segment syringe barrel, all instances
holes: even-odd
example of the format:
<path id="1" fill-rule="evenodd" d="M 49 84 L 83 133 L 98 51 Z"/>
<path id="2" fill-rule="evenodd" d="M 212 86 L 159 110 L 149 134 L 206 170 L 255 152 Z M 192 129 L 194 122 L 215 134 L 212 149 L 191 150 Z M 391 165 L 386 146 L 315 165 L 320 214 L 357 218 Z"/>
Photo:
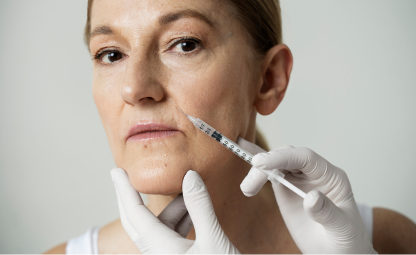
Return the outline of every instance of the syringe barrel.
<path id="1" fill-rule="evenodd" d="M 207 135 L 214 139 L 248 163 L 252 165 L 252 161 L 253 155 L 228 138 L 224 136 L 219 132 L 203 121 L 197 117 L 197 119 L 191 116 L 187 115 L 188 119 L 199 129 Z M 287 187 L 303 198 L 305 198 L 306 194 L 288 181 L 284 179 L 284 174 L 279 171 L 280 170 L 274 169 L 276 170 L 260 170 L 267 175 L 269 180 L 273 182 L 280 183 Z"/>
<path id="2" fill-rule="evenodd" d="M 230 139 L 226 137 L 206 123 L 200 119 L 199 118 L 194 122 L 194 125 L 206 134 L 217 141 L 218 142 L 244 160 L 248 163 L 252 165 L 252 161 L 253 155 L 244 149 L 242 148 Z"/>

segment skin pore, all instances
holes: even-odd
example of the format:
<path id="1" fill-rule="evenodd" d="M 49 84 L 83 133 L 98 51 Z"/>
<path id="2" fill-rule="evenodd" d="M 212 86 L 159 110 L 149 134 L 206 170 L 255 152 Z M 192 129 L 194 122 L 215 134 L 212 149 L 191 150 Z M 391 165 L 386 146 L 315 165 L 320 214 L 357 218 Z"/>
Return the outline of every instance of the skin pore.
<path id="1" fill-rule="evenodd" d="M 176 104 L 186 113 L 202 119 L 233 140 L 240 136 L 254 143 L 255 136 L 255 120 L 257 112 L 268 114 L 274 111 L 282 99 L 288 83 L 292 62 L 290 50 L 284 45 L 278 45 L 265 56 L 261 58 L 255 56 L 245 30 L 220 1 L 172 1 L 168 4 L 164 1 L 98 0 L 93 3 L 92 12 L 90 50 L 94 58 L 93 96 L 108 138 L 116 165 L 126 171 L 134 188 L 140 192 L 149 194 L 149 209 L 157 215 L 181 190 L 182 180 L 186 172 L 191 169 L 199 173 L 207 186 L 218 218 L 225 232 L 241 252 L 280 252 L 276 247 L 283 247 L 274 241 L 268 244 L 268 240 L 292 240 L 281 218 L 270 185 L 253 198 L 246 198 L 238 188 L 251 166 L 200 132 L 176 108 Z M 130 130 L 133 126 L 144 123 L 156 123 L 166 125 L 177 131 L 165 138 L 138 141 L 133 139 L 127 139 Z M 114 247 L 104 247 L 106 242 L 100 242 L 100 251 L 109 253 Z M 138 252 L 132 245 L 130 250 L 113 250 L 119 253 Z M 100 239 L 107 237 L 105 228 L 100 233 Z M 191 232 L 189 238 L 195 238 Z"/>
<path id="2" fill-rule="evenodd" d="M 300 253 L 289 233 L 281 216 L 271 186 L 267 183 L 256 196 L 247 199 L 238 187 L 250 169 L 249 165 L 196 129 L 176 108 L 178 106 L 186 113 L 203 120 L 234 141 L 240 136 L 254 143 L 256 114 L 268 115 L 277 108 L 284 96 L 289 80 L 293 62 L 290 50 L 284 45 L 277 45 L 270 49 L 265 56 L 258 56 L 253 52 L 247 32 L 233 16 L 224 2 L 215 0 L 177 0 L 173 1 L 153 0 L 94 0 L 92 11 L 90 51 L 94 59 L 93 96 L 109 142 L 116 165 L 126 171 L 133 186 L 139 192 L 150 194 L 148 207 L 156 216 L 180 193 L 183 178 L 188 170 L 197 171 L 203 179 L 209 191 L 218 220 L 232 243 L 243 253 Z M 416 233 L 416 228 L 409 224 L 402 215 L 386 210 L 374 209 L 374 248 L 381 253 L 407 252 L 399 247 L 415 247 L 411 239 L 392 235 L 407 232 Z M 124 230 L 119 219 L 100 229 L 98 240 L 99 253 L 136 253 L 140 252 Z M 173 130 L 168 137 L 140 141 L 129 138 L 129 132 L 135 125 L 148 123 L 163 124 Z M 65 244 L 53 248 L 47 253 L 65 253 Z M 187 238 L 195 240 L 195 233 L 192 229 Z M 396 228 L 398 221 L 403 222 L 401 230 Z"/>

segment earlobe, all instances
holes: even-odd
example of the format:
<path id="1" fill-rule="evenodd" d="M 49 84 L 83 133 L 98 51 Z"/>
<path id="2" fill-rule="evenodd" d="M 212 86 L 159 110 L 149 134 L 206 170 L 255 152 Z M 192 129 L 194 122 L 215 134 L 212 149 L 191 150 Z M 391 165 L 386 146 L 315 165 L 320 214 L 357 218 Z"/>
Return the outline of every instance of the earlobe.
<path id="1" fill-rule="evenodd" d="M 262 67 L 262 83 L 258 89 L 255 102 L 255 106 L 258 112 L 263 115 L 268 115 L 274 112 L 283 99 L 288 85 L 293 63 L 293 58 L 290 50 L 285 44 L 279 44 L 270 49 L 265 55 Z"/>

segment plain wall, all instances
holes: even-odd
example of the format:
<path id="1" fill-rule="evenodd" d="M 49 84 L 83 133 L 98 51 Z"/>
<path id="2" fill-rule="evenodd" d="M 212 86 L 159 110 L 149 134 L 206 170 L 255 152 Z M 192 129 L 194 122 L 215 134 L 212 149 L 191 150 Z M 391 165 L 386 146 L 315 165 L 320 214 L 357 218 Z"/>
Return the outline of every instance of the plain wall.
<path id="1" fill-rule="evenodd" d="M 90 226 L 102 226 L 118 217 L 116 199 L 109 172 L 115 166 L 110 152 L 105 133 L 98 116 L 91 94 L 92 70 L 91 58 L 83 42 L 83 30 L 86 17 L 86 0 L 1 0 L 0 6 L 0 253 L 40 253 L 83 232 Z M 273 149 L 286 144 L 309 147 L 347 172 L 357 201 L 373 206 L 386 207 L 401 212 L 416 222 L 415 184 L 416 170 L 413 159 L 416 155 L 416 99 L 416 1 L 381 0 L 307 1 L 283 0 L 282 5 L 285 43 L 291 48 L 294 56 L 294 66 L 289 89 L 283 102 L 271 116 L 259 116 L 258 125 L 264 132 Z"/>

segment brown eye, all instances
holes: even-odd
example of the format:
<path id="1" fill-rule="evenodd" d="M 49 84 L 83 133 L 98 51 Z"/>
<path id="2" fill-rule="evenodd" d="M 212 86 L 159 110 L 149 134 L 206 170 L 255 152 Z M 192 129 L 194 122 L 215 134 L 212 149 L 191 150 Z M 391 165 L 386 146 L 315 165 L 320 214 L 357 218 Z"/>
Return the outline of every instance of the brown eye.
<path id="1" fill-rule="evenodd" d="M 195 50 L 197 47 L 197 43 L 192 41 L 183 41 L 179 43 L 178 43 L 175 47 L 176 50 L 184 52 L 189 52 Z"/>
<path id="2" fill-rule="evenodd" d="M 112 63 L 117 61 L 121 59 L 122 59 L 123 55 L 119 52 L 110 52 L 108 53 L 103 55 L 102 60 L 105 63 Z"/>

